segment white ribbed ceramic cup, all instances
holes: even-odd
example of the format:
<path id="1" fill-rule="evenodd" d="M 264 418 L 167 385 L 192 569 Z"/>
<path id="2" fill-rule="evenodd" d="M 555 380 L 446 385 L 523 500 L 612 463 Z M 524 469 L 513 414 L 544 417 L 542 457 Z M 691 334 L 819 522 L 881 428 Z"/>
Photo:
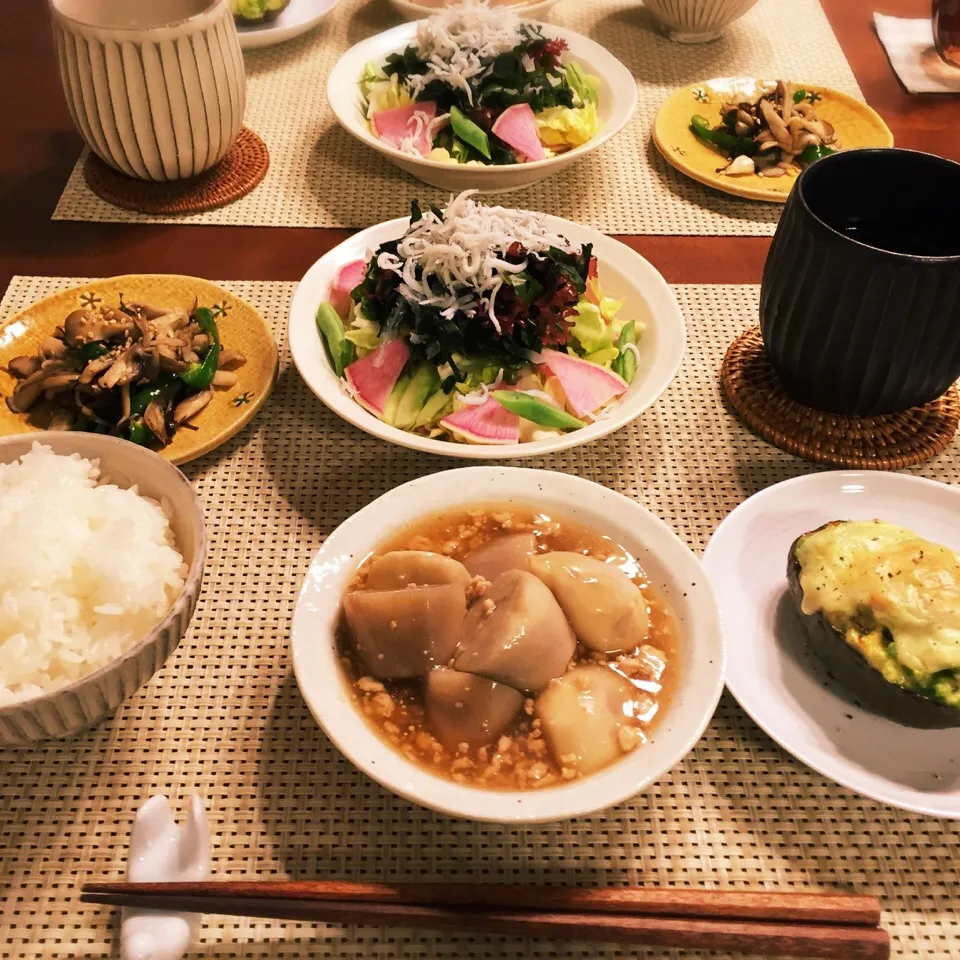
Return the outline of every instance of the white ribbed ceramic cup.
<path id="1" fill-rule="evenodd" d="M 689 43 L 704 42 L 718 38 L 726 27 L 745 14 L 759 0 L 644 0 L 644 4 L 661 24 L 664 33 L 672 40 Z"/>
<path id="2" fill-rule="evenodd" d="M 227 153 L 241 129 L 245 103 L 245 73 L 240 46 L 228 0 L 49 0 L 61 81 L 74 124 L 92 150 L 109 165 L 134 178 L 164 182 L 191 177 L 209 169 Z"/>

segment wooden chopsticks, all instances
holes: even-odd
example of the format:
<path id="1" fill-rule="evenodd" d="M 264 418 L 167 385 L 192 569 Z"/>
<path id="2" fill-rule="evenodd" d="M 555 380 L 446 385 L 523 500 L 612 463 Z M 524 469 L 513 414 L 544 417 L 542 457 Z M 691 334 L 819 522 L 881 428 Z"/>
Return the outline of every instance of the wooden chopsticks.
<path id="1" fill-rule="evenodd" d="M 588 940 L 749 953 L 769 957 L 806 957 L 821 960 L 888 960 L 890 953 L 888 934 L 879 928 L 880 904 L 875 897 L 838 893 L 797 893 L 697 890 L 647 887 L 575 888 L 481 884 L 385 884 L 327 881 L 203 882 L 166 884 L 90 883 L 81 888 L 83 902 L 189 912 L 438 930 L 462 930 L 576 940 Z"/>

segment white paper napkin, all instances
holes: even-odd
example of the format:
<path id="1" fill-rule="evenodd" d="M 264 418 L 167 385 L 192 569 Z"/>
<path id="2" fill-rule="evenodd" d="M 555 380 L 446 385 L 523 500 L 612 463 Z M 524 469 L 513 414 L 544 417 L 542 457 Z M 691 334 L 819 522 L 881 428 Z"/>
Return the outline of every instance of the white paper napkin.
<path id="1" fill-rule="evenodd" d="M 934 45 L 932 26 L 930 18 L 906 19 L 874 13 L 873 18 L 876 32 L 888 55 L 892 66 L 906 89 L 912 93 L 960 93 L 960 68 L 950 66 L 940 58 Z"/>

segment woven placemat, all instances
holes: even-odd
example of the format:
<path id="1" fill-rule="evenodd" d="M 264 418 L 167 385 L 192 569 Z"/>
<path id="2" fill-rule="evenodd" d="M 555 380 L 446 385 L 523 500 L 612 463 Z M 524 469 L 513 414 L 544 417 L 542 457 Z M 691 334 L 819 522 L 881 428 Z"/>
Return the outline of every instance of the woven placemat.
<path id="1" fill-rule="evenodd" d="M 293 283 L 225 283 L 257 306 L 273 325 L 281 348 L 281 376 L 270 402 L 251 425 L 223 448 L 185 467 L 201 498 L 211 539 L 204 588 L 187 637 L 162 670 L 105 725 L 70 742 L 0 751 L 0 875 L 7 890 L 0 911 L 0 956 L 7 960 L 101 959 L 114 954 L 115 923 L 109 910 L 76 903 L 78 882 L 121 875 L 134 810 L 153 791 L 170 794 L 179 809 L 192 790 L 206 796 L 214 833 L 214 869 L 217 876 L 618 884 L 645 882 L 691 887 L 713 885 L 809 889 L 852 888 L 882 897 L 898 960 L 954 960 L 960 956 L 960 824 L 901 812 L 861 798 L 814 773 L 769 741 L 727 695 L 695 751 L 648 792 L 606 812 L 552 825 L 508 827 L 452 820 L 396 798 L 356 771 L 319 732 L 297 692 L 288 653 L 289 625 L 301 579 L 324 537 L 355 510 L 399 483 L 458 463 L 386 445 L 343 423 L 308 392 L 290 362 L 284 331 Z M 688 352 L 678 376 L 658 403 L 631 426 L 593 444 L 535 461 L 534 465 L 585 476 L 646 504 L 699 552 L 729 510 L 764 486 L 815 468 L 757 439 L 724 408 L 717 374 L 727 345 L 757 317 L 757 287 L 687 286 L 676 288 L 689 326 Z M 341 960 L 659 960 L 681 956 L 668 951 L 464 934 L 433 934 L 213 917 L 206 921 L 195 960 L 334 958 Z M 81 279 L 16 278 L 0 305 L 1 316 Z M 960 483 L 960 445 L 956 443 L 916 473 Z"/>
<path id="2" fill-rule="evenodd" d="M 593 37 L 623 61 L 638 80 L 639 103 L 635 119 L 611 142 L 562 173 L 531 188 L 501 197 L 500 201 L 565 217 L 613 234 L 772 235 L 782 206 L 738 199 L 707 188 L 672 169 L 649 140 L 653 119 L 661 103 L 678 87 L 703 79 L 727 75 L 756 75 L 813 81 L 859 95 L 857 84 L 817 0 L 762 0 L 718 41 L 703 45 L 682 45 L 664 39 L 650 14 L 635 0 L 560 0 L 549 16 L 552 21 Z M 409 213 L 412 198 L 442 203 L 447 194 L 419 182 L 343 131 L 336 123 L 326 101 L 326 77 L 339 56 L 353 44 L 400 21 L 386 0 L 344 0 L 315 30 L 296 40 L 245 54 L 248 80 L 246 123 L 263 137 L 271 153 L 271 169 L 256 191 L 226 207 L 185 217 L 189 222 L 246 225 L 363 227 Z M 68 182 L 54 214 L 55 219 L 114 221 L 167 221 L 119 209 L 97 198 L 84 182 L 79 164 Z"/>
<path id="3" fill-rule="evenodd" d="M 138 180 L 119 173 L 91 152 L 87 153 L 84 165 L 84 176 L 86 184 L 98 198 L 118 207 L 147 214 L 185 214 L 211 210 L 233 202 L 251 191 L 262 181 L 268 170 L 270 159 L 266 145 L 256 133 L 244 126 L 229 152 L 212 168 L 201 175 L 184 180 L 160 183 Z"/>
<path id="4" fill-rule="evenodd" d="M 873 416 L 857 416 L 823 412 L 797 402 L 789 396 L 765 352 L 760 329 L 758 325 L 745 331 L 729 346 L 722 365 L 722 384 L 727 398 L 734 409 L 761 437 L 787 451 L 817 463 L 852 469 L 896 470 L 921 463 L 937 455 L 953 440 L 960 424 L 960 398 L 955 384 L 934 401 L 897 413 Z"/>

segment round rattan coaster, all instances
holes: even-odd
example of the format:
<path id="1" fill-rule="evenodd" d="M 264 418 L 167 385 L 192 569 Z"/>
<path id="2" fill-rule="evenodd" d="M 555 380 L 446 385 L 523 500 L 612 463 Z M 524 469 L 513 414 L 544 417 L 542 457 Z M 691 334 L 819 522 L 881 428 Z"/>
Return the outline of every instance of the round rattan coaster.
<path id="1" fill-rule="evenodd" d="M 803 405 L 789 398 L 765 353 L 759 327 L 753 327 L 742 334 L 730 345 L 723 362 L 721 375 L 724 392 L 737 414 L 765 440 L 789 452 L 818 463 L 857 469 L 895 470 L 926 461 L 942 451 L 954 437 L 960 423 L 960 398 L 955 384 L 937 400 L 897 413 L 864 417 L 824 412 Z"/>
<path id="2" fill-rule="evenodd" d="M 85 181 L 99 197 L 119 207 L 149 214 L 179 214 L 199 212 L 225 205 L 247 194 L 262 181 L 269 167 L 269 154 L 263 139 L 244 126 L 229 152 L 214 167 L 200 175 L 182 181 L 160 182 L 136 180 L 116 171 L 91 152 L 84 166 Z"/>

